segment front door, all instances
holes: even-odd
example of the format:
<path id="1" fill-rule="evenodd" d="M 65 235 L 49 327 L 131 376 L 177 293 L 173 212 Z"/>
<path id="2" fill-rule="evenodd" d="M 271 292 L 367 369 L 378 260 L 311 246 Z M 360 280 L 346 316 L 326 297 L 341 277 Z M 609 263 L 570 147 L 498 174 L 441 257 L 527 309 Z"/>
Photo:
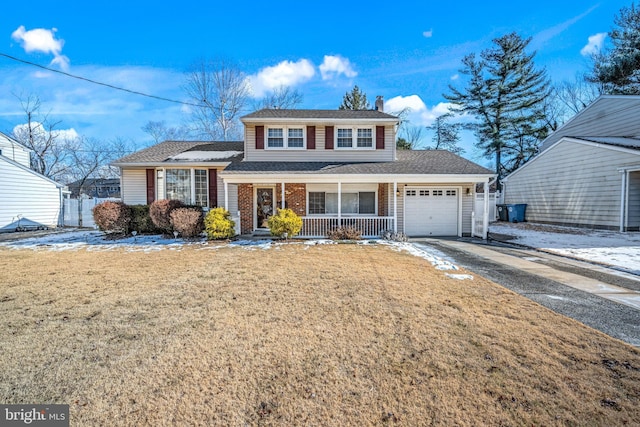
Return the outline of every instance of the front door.
<path id="1" fill-rule="evenodd" d="M 256 190 L 256 215 L 257 221 L 256 228 L 268 228 L 267 220 L 274 214 L 274 189 L 271 187 L 258 187 Z"/>

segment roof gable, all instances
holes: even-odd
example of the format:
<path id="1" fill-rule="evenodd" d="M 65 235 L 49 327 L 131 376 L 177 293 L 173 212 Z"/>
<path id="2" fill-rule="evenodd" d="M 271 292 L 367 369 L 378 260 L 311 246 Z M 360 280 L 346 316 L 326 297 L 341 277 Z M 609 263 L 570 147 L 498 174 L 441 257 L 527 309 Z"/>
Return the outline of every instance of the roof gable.
<path id="1" fill-rule="evenodd" d="M 541 152 L 547 149 L 564 137 L 573 137 L 582 139 L 586 136 L 593 137 L 613 137 L 640 138 L 640 96 L 628 95 L 602 95 L 585 108 L 570 119 L 541 143 Z"/>

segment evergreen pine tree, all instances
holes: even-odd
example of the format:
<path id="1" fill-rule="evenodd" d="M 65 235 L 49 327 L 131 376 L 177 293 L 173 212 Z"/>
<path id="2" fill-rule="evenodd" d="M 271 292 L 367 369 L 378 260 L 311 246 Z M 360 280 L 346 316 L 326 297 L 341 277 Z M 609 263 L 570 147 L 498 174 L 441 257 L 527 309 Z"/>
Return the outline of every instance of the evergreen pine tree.
<path id="1" fill-rule="evenodd" d="M 427 147 L 428 149 L 445 150 L 452 152 L 459 155 L 464 153 L 464 149 L 457 145 L 460 140 L 459 132 L 463 129 L 463 125 L 460 123 L 450 123 L 449 120 L 454 116 L 450 112 L 437 117 L 432 125 L 426 128 L 434 133 L 432 140 L 434 144 L 432 147 Z"/>
<path id="2" fill-rule="evenodd" d="M 544 69 L 536 70 L 534 62 L 535 53 L 529 54 L 524 51 L 532 39 L 523 39 L 516 33 L 511 33 L 493 40 L 495 47 L 481 51 L 479 61 L 474 54 L 467 55 L 463 60 L 462 74 L 469 76 L 467 86 L 461 91 L 449 84 L 450 93 L 443 96 L 455 105 L 453 111 L 473 115 L 477 120 L 473 128 L 478 139 L 476 146 L 482 149 L 486 157 L 495 156 L 496 171 L 499 190 L 501 177 L 513 170 L 509 157 L 527 157 L 523 151 L 529 150 L 529 143 L 521 147 L 522 137 L 527 136 L 524 140 L 530 141 L 544 130 L 544 102 L 549 93 L 549 84 Z"/>
<path id="3" fill-rule="evenodd" d="M 342 103 L 339 107 L 340 110 L 369 110 L 370 106 L 365 93 L 361 91 L 357 85 L 349 92 L 345 93 Z"/>
<path id="4" fill-rule="evenodd" d="M 640 8 L 636 8 L 633 2 L 630 7 L 623 7 L 614 19 L 614 23 L 617 27 L 612 30 L 609 34 L 613 46 L 611 50 L 595 56 L 592 75 L 588 79 L 593 82 L 601 84 L 605 93 L 614 94 L 640 94 Z"/>

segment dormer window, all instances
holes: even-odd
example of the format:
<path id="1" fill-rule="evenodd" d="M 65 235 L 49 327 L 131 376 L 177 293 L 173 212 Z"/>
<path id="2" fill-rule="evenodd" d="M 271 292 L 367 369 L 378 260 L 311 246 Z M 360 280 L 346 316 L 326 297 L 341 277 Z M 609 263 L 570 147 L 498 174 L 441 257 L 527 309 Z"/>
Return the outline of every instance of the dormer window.
<path id="1" fill-rule="evenodd" d="M 373 127 L 356 127 L 338 127 L 336 134 L 336 147 L 339 149 L 374 149 L 373 140 Z"/>
<path id="2" fill-rule="evenodd" d="M 267 149 L 305 149 L 305 142 L 304 127 L 269 127 L 267 130 Z"/>

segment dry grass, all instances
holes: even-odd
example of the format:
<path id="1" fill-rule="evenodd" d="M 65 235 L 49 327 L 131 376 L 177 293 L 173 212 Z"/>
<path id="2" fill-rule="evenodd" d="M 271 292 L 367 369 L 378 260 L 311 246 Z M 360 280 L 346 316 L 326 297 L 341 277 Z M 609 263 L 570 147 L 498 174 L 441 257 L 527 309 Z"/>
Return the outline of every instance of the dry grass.
<path id="1" fill-rule="evenodd" d="M 380 246 L 338 245 L 317 246 L 285 245 L 279 249 L 250 251 L 238 248 L 165 250 L 148 254 L 137 252 L 61 252 L 0 250 L 0 382 L 0 401 L 7 403 L 70 403 L 72 425 L 584 425 L 640 425 L 640 353 L 635 349 L 544 308 L 486 280 L 461 281 L 448 278 L 421 259 Z"/>

